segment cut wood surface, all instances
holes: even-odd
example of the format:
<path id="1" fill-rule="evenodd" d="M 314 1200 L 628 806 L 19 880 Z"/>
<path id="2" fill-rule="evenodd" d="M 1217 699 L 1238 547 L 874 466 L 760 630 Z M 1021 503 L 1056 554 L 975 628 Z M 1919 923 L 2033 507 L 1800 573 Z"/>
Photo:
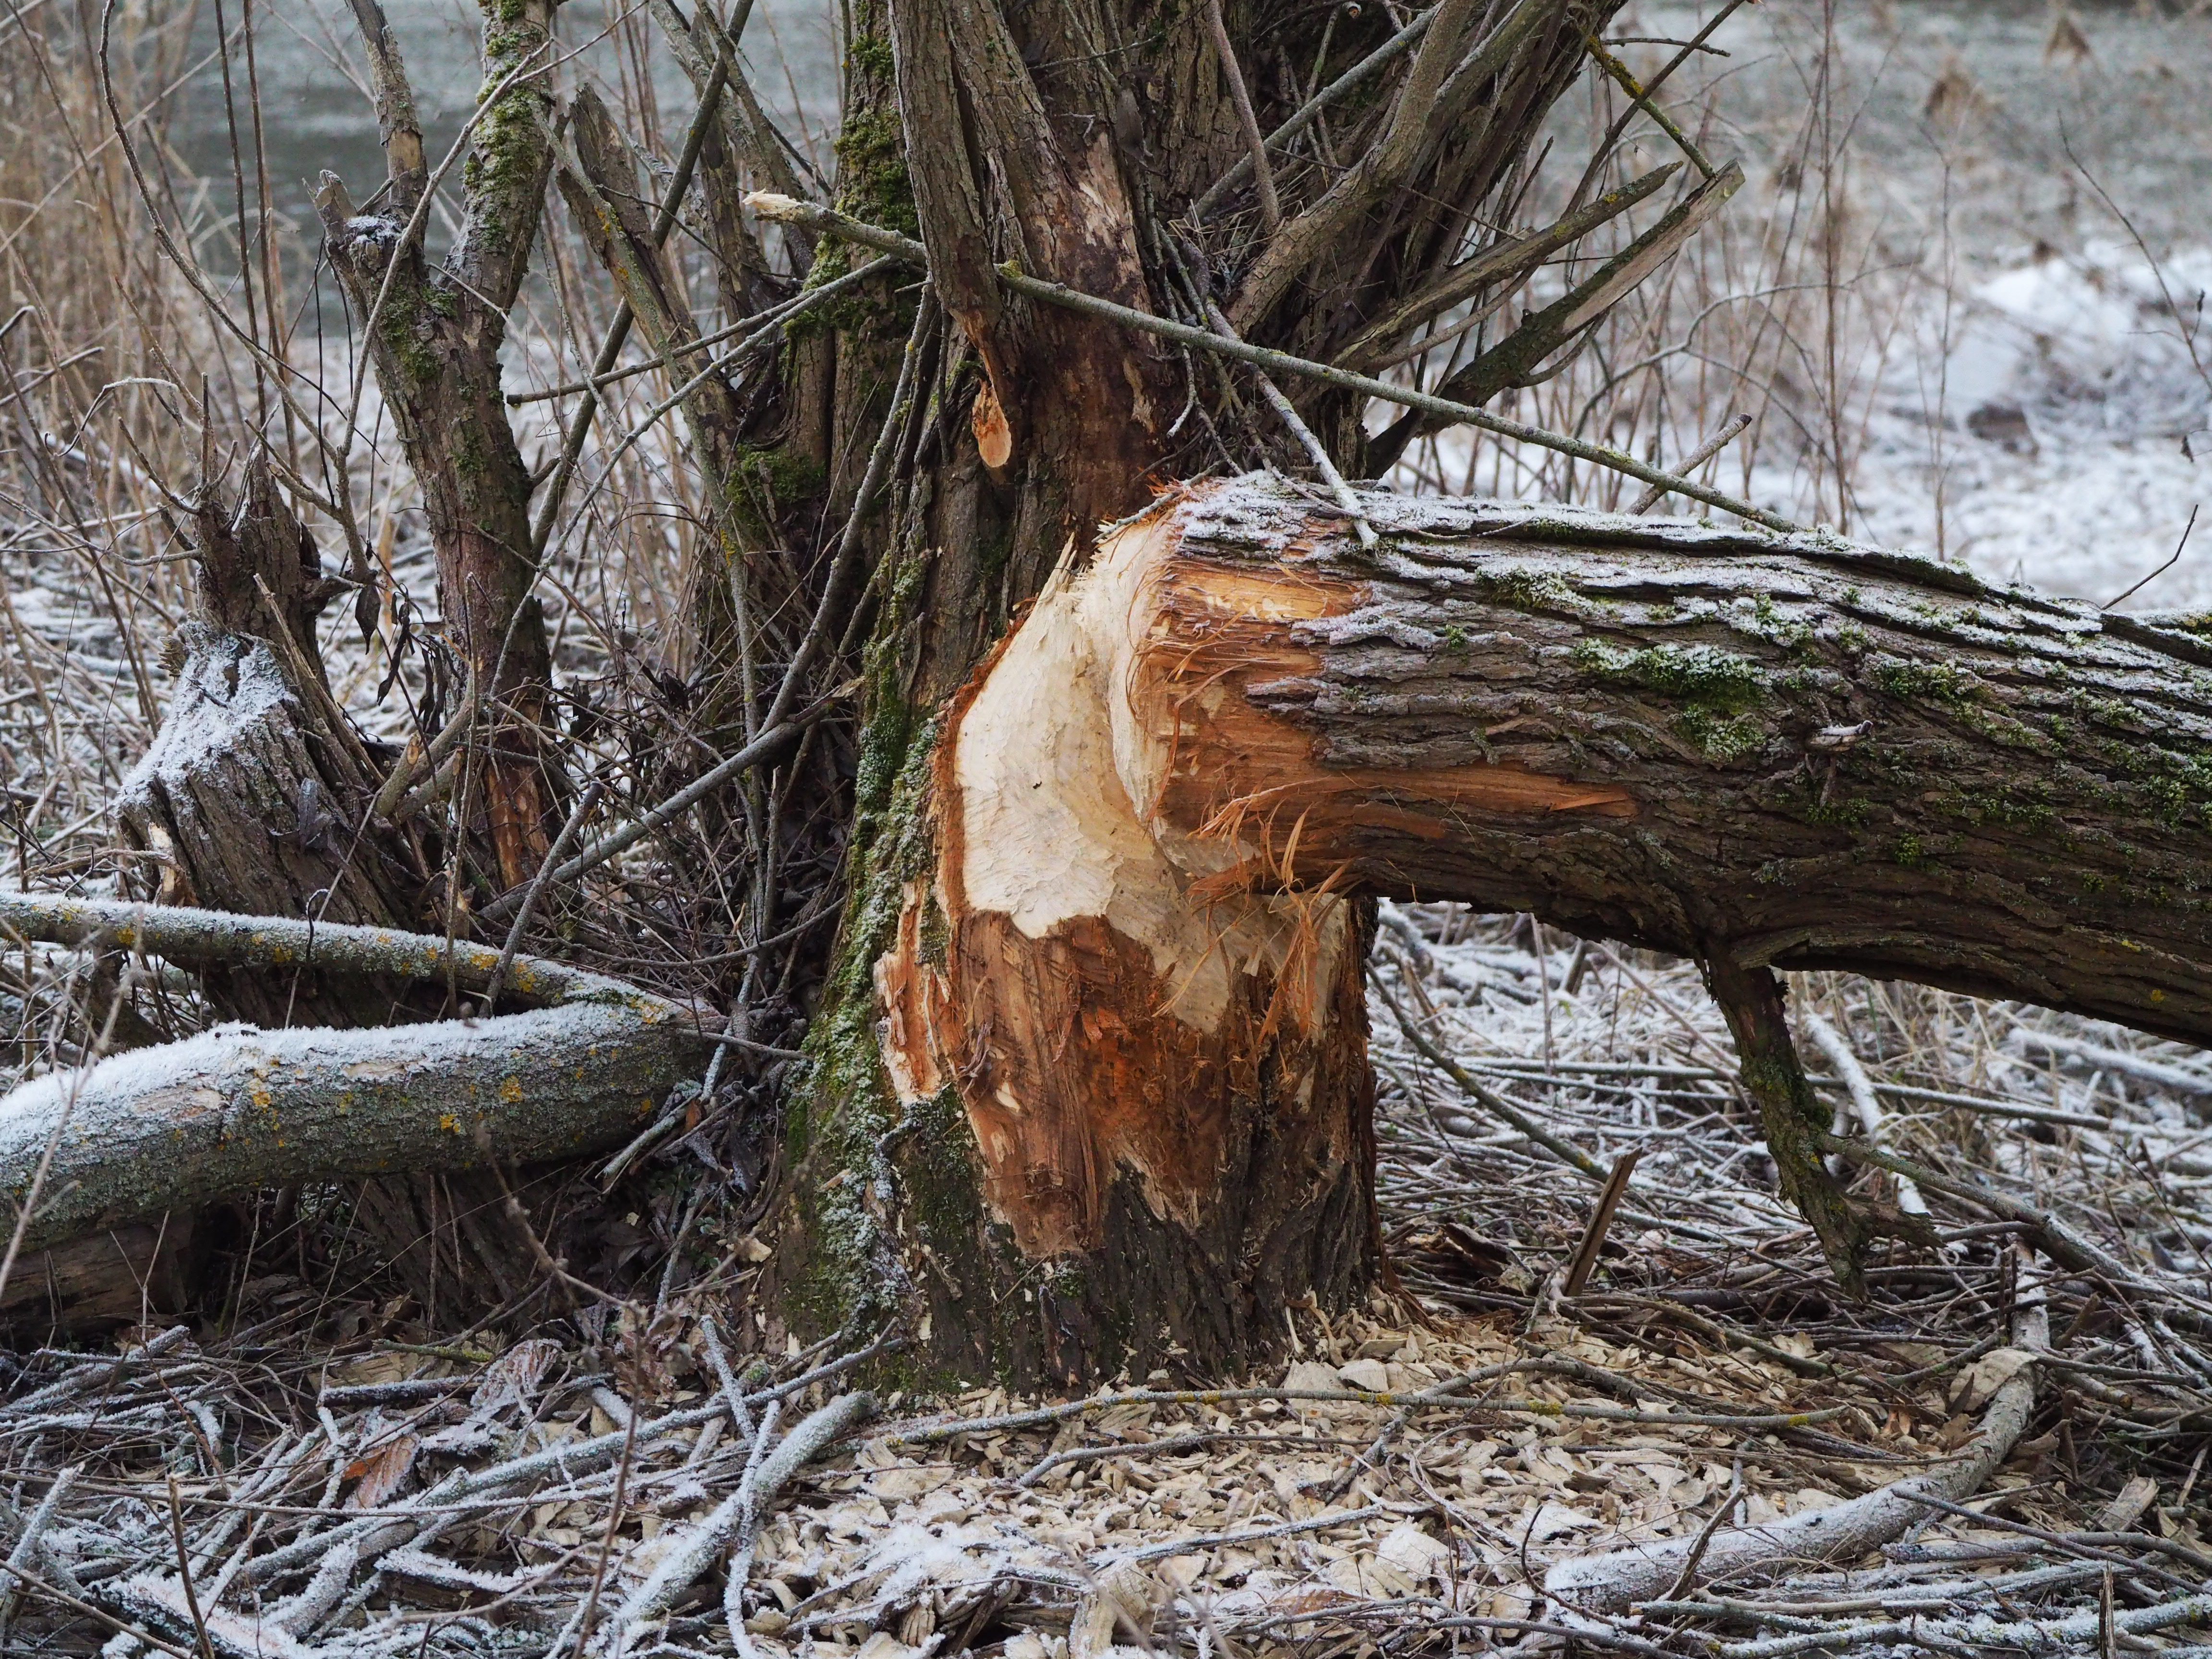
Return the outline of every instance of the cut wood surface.
<path id="1" fill-rule="evenodd" d="M 1188 491 L 1115 530 L 1088 565 L 1071 562 L 951 708 L 935 759 L 935 872 L 908 885 L 896 942 L 876 965 L 886 1069 L 911 1107 L 955 1089 L 975 1136 L 981 1195 L 1028 1257 L 1085 1260 L 1085 1288 L 1172 1323 L 1195 1317 L 1164 1261 L 1210 1261 L 1230 1310 L 1358 1273 L 1330 1259 L 1364 1224 L 1368 1109 L 1357 895 L 1455 899 L 1739 969 L 1833 968 L 2039 1002 L 2190 1039 L 2212 1035 L 2212 933 L 2203 895 L 2212 878 L 2212 648 L 2179 622 L 2126 617 L 1982 582 L 1960 568 L 1833 539 L 1483 501 L 1360 495 L 1382 544 L 1364 554 L 1346 518 L 1295 489 L 1255 477 Z M 1150 1264 L 1118 1279 L 1101 1264 L 1113 1249 Z"/>
<path id="2" fill-rule="evenodd" d="M 2129 616 L 1981 581 L 1962 568 L 1835 539 L 1466 501 L 1364 498 L 1386 546 L 1367 559 L 1341 522 L 1291 492 L 1247 481 L 1202 492 L 1121 533 L 1113 560 L 1143 567 L 1121 644 L 1126 700 L 1115 758 L 1158 844 L 1182 867 L 1210 876 L 1233 859 L 1252 872 L 1537 913 L 1583 935 L 1782 969 L 1838 968 L 2040 1003 L 2197 1042 L 2212 1036 L 2212 638 L 2206 619 Z"/>
<path id="3" fill-rule="evenodd" d="M 404 1171 L 422 1174 L 577 1156 L 620 1142 L 676 1082 L 703 1066 L 705 1048 L 691 1010 L 614 981 L 526 957 L 511 964 L 505 983 L 514 1000 L 547 1004 L 499 1017 L 365 1030 L 266 1030 L 234 1024 L 32 1080 L 0 1102 L 0 1187 L 20 1206 L 52 1148 L 25 1243 L 32 1249 L 262 1187 Z M 36 896 L 0 895 L 0 927 L 16 937 L 276 971 L 357 972 L 482 986 L 491 976 L 498 951 L 392 931 Z"/>

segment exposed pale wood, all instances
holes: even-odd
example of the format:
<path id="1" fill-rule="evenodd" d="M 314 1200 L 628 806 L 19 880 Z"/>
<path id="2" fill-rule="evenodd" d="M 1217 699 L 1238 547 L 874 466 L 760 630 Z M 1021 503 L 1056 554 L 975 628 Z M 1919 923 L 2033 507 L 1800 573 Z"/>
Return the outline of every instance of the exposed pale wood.
<path id="1" fill-rule="evenodd" d="M 1363 560 L 1347 531 L 1292 494 L 1249 482 L 1198 491 L 1164 520 L 1175 539 L 1141 625 L 1154 641 L 1136 663 L 1160 706 L 1202 696 L 1210 714 L 1182 732 L 1153 812 L 1179 834 L 1238 831 L 1263 865 L 1300 825 L 1292 873 L 1334 872 L 1385 890 L 1534 912 L 1573 931 L 1691 955 L 1723 940 L 1746 964 L 1840 968 L 2056 1006 L 2195 1042 L 2212 1037 L 2212 651 L 2185 621 L 2130 617 L 1981 582 L 1961 568 L 1815 536 L 1785 537 L 1565 509 L 1367 496 L 1385 551 Z"/>
<path id="2" fill-rule="evenodd" d="M 2038 1000 L 2184 1037 L 2212 1038 L 2212 652 L 2186 632 L 1984 585 L 1958 568 L 1812 536 L 1770 537 L 1676 521 L 1363 493 L 1383 546 L 1373 556 L 1308 496 L 1258 477 L 1194 489 L 1115 532 L 1088 567 L 1067 566 L 946 716 L 932 761 L 932 866 L 908 872 L 896 928 L 874 968 L 884 1062 L 910 1114 L 956 1098 L 971 1135 L 981 1202 L 1016 1250 L 1192 1341 L 1192 1327 L 1231 1352 L 1255 1308 L 1330 1270 L 1319 1242 L 1285 1249 L 1317 1220 L 1356 1228 L 1365 1121 L 1359 895 L 1457 898 L 1704 960 L 1732 1020 L 1787 1188 L 1848 1272 L 1879 1216 L 1850 1207 L 1819 1161 L 1827 1121 L 1795 1066 L 1772 967 L 1838 967 Z M 1211 1275 L 1163 1273 L 1168 1259 L 1206 1261 Z"/>

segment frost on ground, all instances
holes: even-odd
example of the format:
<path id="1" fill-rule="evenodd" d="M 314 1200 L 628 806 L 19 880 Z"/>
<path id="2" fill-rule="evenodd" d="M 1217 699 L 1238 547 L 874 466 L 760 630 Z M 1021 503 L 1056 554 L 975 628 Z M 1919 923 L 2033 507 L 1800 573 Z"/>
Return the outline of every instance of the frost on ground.
<path id="1" fill-rule="evenodd" d="M 2160 575 L 2212 477 L 2212 331 L 2197 328 L 2206 291 L 2212 287 L 2212 246 L 2197 246 L 2154 264 L 2133 245 L 2097 240 L 2074 256 L 2053 252 L 1915 307 L 1906 344 L 1887 366 L 1856 485 L 1865 537 L 1885 544 L 1932 549 L 1971 563 L 1984 576 L 2107 604 L 2147 577 L 2127 608 L 2195 609 L 2212 599 L 2212 562 L 2201 544 Z"/>
<path id="2" fill-rule="evenodd" d="M 1874 1653 L 1960 1645 L 2095 1653 L 2105 1607 L 2139 1651 L 2208 1639 L 2202 1437 L 2211 1415 L 2212 1075 L 2189 1050 L 2045 1013 L 1841 977 L 1800 979 L 1796 1000 L 1864 1071 L 1872 1107 L 1823 1082 L 1860 1131 L 1960 1186 L 1925 1195 L 1943 1243 L 1875 1263 L 1873 1303 L 1842 1303 L 1800 1221 L 1778 1199 L 1719 1019 L 1690 967 L 1440 906 L 1385 907 L 1376 961 L 1380 1187 L 1393 1279 L 1358 1313 L 1291 1310 L 1283 1364 L 1243 1382 L 1160 1370 L 1078 1401 L 887 1395 L 787 1486 L 757 1452 L 849 1386 L 836 1348 L 729 1359 L 763 1247 L 749 1240 L 657 1307 L 581 1308 L 545 1335 L 423 1341 L 393 1306 L 340 1340 L 325 1289 L 276 1272 L 242 1286 L 228 1340 L 159 1335 L 131 1359 L 47 1351 L 25 1357 L 0 1400 L 0 1449 L 14 1485 L 0 1527 L 16 1565 L 76 1600 L 40 1595 L 17 1615 L 11 1651 L 82 1652 L 108 1635 L 93 1610 L 186 1655 L 199 1638 L 176 1565 L 180 1528 L 207 1636 L 222 1655 L 702 1654 L 1098 1659 L 1109 1651 L 1282 1654 L 1412 1645 L 1776 1655 L 1799 1636 Z M 2033 1407 L 1972 1496 L 1851 1560 L 1791 1564 L 1601 1613 L 1546 1593 L 1552 1571 L 1643 1540 L 1696 1548 L 1954 1467 L 2021 1377 Z M 1587 1238 L 1597 1187 L 1495 1113 L 1468 1082 L 1599 1164 L 1639 1154 L 1626 1196 L 1578 1291 L 1564 1280 Z M 2102 1277 L 2056 1269 L 2040 1247 L 2053 1227 L 2094 1242 L 2115 1265 Z M 2017 1345 L 2027 1324 L 2047 1330 L 2047 1356 Z"/>

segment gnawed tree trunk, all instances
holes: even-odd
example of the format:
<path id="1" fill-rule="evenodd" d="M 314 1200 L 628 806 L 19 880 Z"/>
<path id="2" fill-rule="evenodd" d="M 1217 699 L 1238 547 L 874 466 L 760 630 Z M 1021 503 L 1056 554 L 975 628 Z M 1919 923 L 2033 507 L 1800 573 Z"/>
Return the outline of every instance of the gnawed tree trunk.
<path id="1" fill-rule="evenodd" d="M 1068 565 L 868 797 L 861 892 L 814 1046 L 817 1072 L 787 1130 L 793 1164 L 772 1282 L 793 1322 L 908 1317 L 921 1373 L 1069 1376 L 1176 1358 L 1209 1370 L 1264 1352 L 1289 1301 L 1349 1296 L 1372 1273 L 1360 905 L 1376 892 L 1533 911 L 1576 932 L 1700 957 L 1723 1000 L 1759 1005 L 1774 968 L 1836 968 L 2039 1001 L 2191 1041 L 2212 1039 L 2212 655 L 2197 618 L 2128 617 L 1983 584 L 1955 568 L 1832 541 L 1553 508 L 1362 495 L 1376 550 L 1291 488 L 1261 477 L 1181 491 Z M 408 1031 L 222 1036 L 95 1069 L 38 1241 L 246 1184 L 471 1155 L 458 1138 L 483 1111 L 516 1155 L 611 1139 L 697 1057 L 684 1015 L 623 1005 L 639 1050 L 574 1011 Z M 14 932 L 253 969 L 435 976 L 442 943 L 167 909 L 15 901 Z M 9 1103 L 17 1191 L 63 1114 L 69 1085 L 46 1079 Z M 1755 1086 L 1754 1061 L 1795 1062 L 1747 1042 L 1747 1073 L 1782 1157 L 1793 1097 Z M 480 988 L 495 952 L 464 945 L 454 973 Z M 527 999 L 571 989 L 542 964 L 514 981 Z"/>
<path id="2" fill-rule="evenodd" d="M 782 1244 L 757 1292 L 769 1313 L 817 1334 L 852 1321 L 911 1317 L 927 1374 L 1075 1379 L 1177 1357 L 1199 1373 L 1237 1367 L 1283 1343 L 1291 1301 L 1351 1302 L 1377 1271 L 1361 975 L 1365 919 L 1343 891 L 1207 898 L 1142 836 L 1075 882 L 1034 884 L 1028 860 L 1065 874 L 1068 858 L 1024 842 L 993 862 L 994 837 L 1057 836 L 1081 814 L 1060 799 L 1026 823 L 986 744 L 945 746 L 973 720 L 1027 743 L 1048 730 L 1108 794 L 1103 705 L 1060 690 L 1104 678 L 1109 665 L 1039 594 L 1073 595 L 1101 523 L 1142 508 L 1156 489 L 1221 463 L 1310 465 L 1291 434 L 1248 416 L 1221 367 L 1100 319 L 1020 299 L 996 280 L 999 260 L 1127 307 L 1206 325 L 1224 311 L 1249 337 L 1318 357 L 1402 342 L 1444 307 L 1528 272 L 1510 258 L 1460 270 L 1489 204 L 1517 194 L 1537 133 L 1613 7 L 1536 0 L 1445 0 L 1399 41 L 1392 16 L 1226 7 L 1230 62 L 1200 7 L 1125 11 L 1076 0 L 1005 8 L 975 0 L 896 0 L 854 11 L 838 204 L 866 222 L 917 233 L 953 330 L 922 425 L 900 442 L 911 470 L 879 579 L 852 821 L 845 927 L 807 1039 L 817 1065 L 787 1112 Z M 1389 64 L 1326 112 L 1327 143 L 1281 144 L 1268 161 L 1279 217 L 1259 207 L 1235 88 L 1241 79 L 1264 132 L 1283 125 L 1316 84 L 1381 53 Z M 1358 399 L 1301 386 L 1299 409 L 1349 474 L 1364 471 Z M 978 673 L 993 650 L 1031 674 L 1035 692 Z M 943 1012 L 963 1041 L 929 1052 L 919 1023 Z M 887 1016 L 903 1032 L 887 1069 L 876 1027 Z M 1039 607 L 1010 645 L 1003 631 L 1035 599 Z"/>
<path id="3" fill-rule="evenodd" d="M 1983 584 L 1958 568 L 1830 541 L 1555 509 L 1364 495 L 1382 544 L 1372 554 L 1301 493 L 1256 479 L 1194 489 L 1114 532 L 1089 566 L 1069 565 L 929 733 L 873 855 L 884 884 L 860 937 L 878 1023 L 846 1026 L 825 1069 L 851 1085 L 879 1063 L 903 1114 L 867 1142 L 805 1143 L 857 1172 L 803 1196 L 790 1245 L 799 1285 L 875 1263 L 878 1307 L 918 1303 L 936 1364 L 1064 1374 L 1186 1352 L 1201 1370 L 1264 1347 L 1286 1296 L 1340 1296 L 1370 1272 L 1360 894 L 1456 899 L 1706 962 L 1725 1003 L 1780 969 L 1838 969 L 2044 1003 L 2199 1042 L 2212 1035 L 2212 651 L 2185 623 L 2130 618 Z M 1830 1185 L 1793 1194 L 1848 1261 L 1859 1218 Z M 1788 1091 L 1754 1089 L 1780 1158 L 1796 1130 Z"/>

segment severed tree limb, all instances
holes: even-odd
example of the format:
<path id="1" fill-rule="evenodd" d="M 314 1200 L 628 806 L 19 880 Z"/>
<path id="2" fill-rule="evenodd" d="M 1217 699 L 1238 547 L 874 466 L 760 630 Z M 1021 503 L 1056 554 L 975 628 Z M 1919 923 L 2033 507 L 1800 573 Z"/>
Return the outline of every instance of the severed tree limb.
<path id="1" fill-rule="evenodd" d="M 507 969 L 508 991 L 544 1006 L 495 1018 L 368 1030 L 263 1030 L 235 1025 L 30 1082 L 0 1101 L 0 1187 L 20 1201 L 61 1113 L 70 1114 L 25 1241 L 33 1248 L 259 1187 L 395 1172 L 449 1172 L 480 1168 L 488 1154 L 512 1163 L 571 1156 L 618 1142 L 676 1082 L 696 1071 L 705 1048 L 690 1010 L 625 984 L 541 959 L 521 957 Z M 391 930 L 27 895 L 0 896 L 0 926 L 19 937 L 77 946 L 97 943 L 189 963 L 454 981 L 474 989 L 499 971 L 499 951 Z"/>
<path id="2" fill-rule="evenodd" d="M 2039 1301 L 2024 1304 L 2013 1332 L 2019 1364 L 1991 1394 L 1974 1438 L 1948 1463 L 1838 1504 L 1699 1537 L 1650 1543 L 1560 1563 L 1546 1575 L 1544 1591 L 1568 1607 L 1586 1613 L 1623 1611 L 1637 1603 L 1682 1595 L 1697 1585 L 1722 1578 L 1743 1580 L 1801 1570 L 1814 1564 L 1847 1563 L 1888 1542 L 1930 1513 L 1923 1496 L 1954 1504 L 1974 1493 L 2009 1454 L 2033 1416 L 2039 1367 L 2034 1358 L 2049 1345 L 2047 1309 Z"/>

